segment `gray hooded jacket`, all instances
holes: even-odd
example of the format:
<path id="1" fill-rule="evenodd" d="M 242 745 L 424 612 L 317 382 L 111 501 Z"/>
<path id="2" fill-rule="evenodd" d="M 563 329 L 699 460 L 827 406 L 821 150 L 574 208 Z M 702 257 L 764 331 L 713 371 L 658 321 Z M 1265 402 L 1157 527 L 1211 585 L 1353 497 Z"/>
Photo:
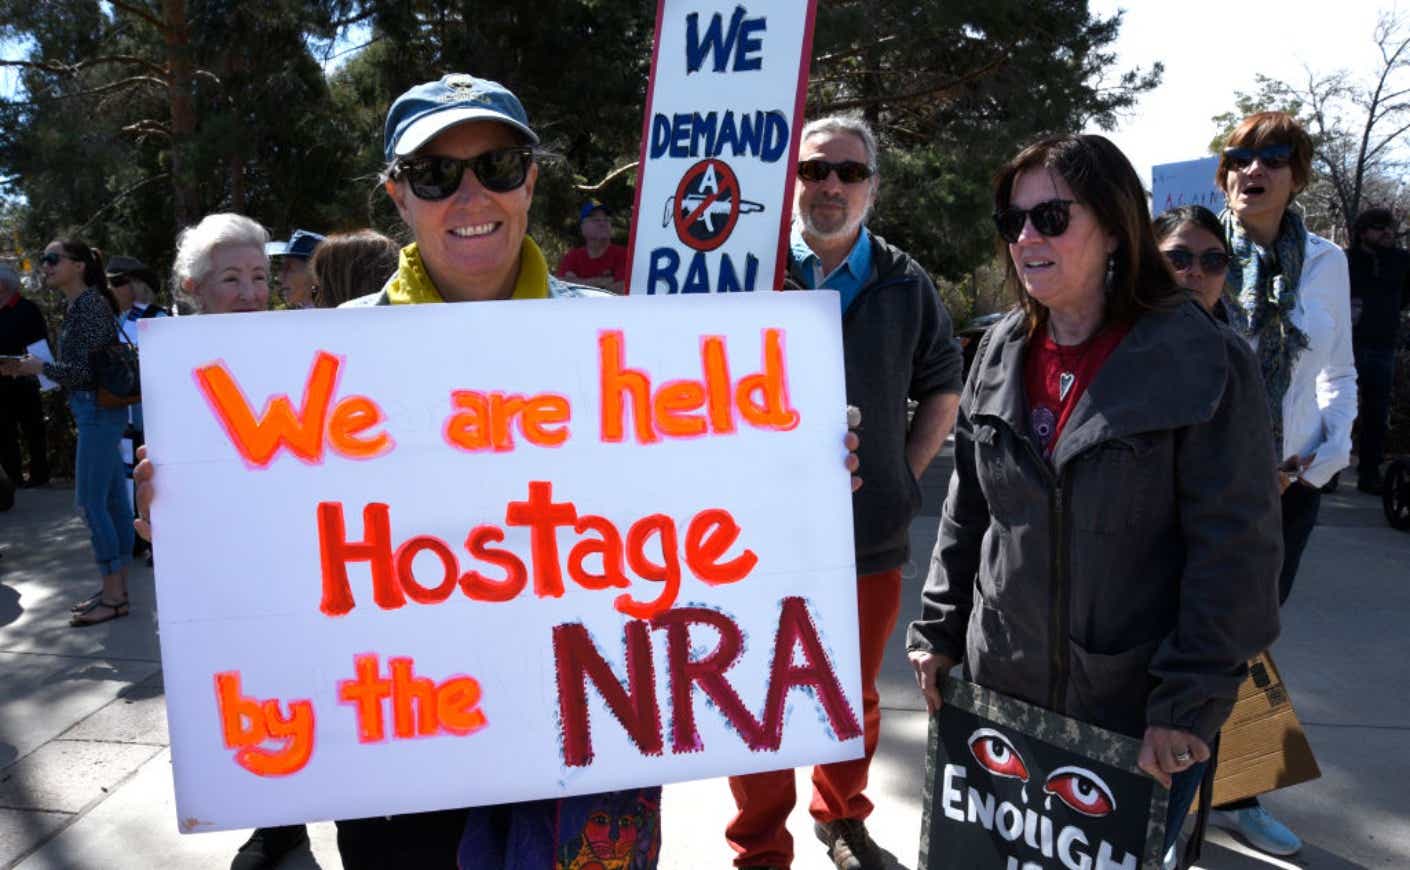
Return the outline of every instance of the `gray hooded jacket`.
<path id="1" fill-rule="evenodd" d="M 1246 344 L 1191 301 L 1174 309 L 1146 313 L 1135 323 L 1079 399 L 1047 462 L 1031 434 L 1024 385 L 1026 320 L 1017 310 L 991 328 L 962 395 L 956 435 L 956 463 L 923 596 L 923 617 L 910 625 L 908 647 L 963 660 L 972 681 L 1058 712 L 1139 738 L 1148 724 L 1181 728 L 1210 741 L 1231 711 L 1248 659 L 1271 644 L 1278 632 L 1277 578 L 1282 552 L 1274 451 L 1258 365 Z"/>

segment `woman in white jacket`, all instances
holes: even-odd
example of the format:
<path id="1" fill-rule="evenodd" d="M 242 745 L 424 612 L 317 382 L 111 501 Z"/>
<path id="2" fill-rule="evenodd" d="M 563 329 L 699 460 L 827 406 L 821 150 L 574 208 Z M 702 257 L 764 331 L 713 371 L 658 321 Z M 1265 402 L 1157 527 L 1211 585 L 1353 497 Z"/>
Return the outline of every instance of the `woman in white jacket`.
<path id="1" fill-rule="evenodd" d="M 1228 205 L 1222 219 L 1233 256 L 1227 278 L 1237 301 L 1232 324 L 1255 348 L 1262 370 L 1280 467 L 1284 560 L 1279 579 L 1280 601 L 1286 601 L 1320 508 L 1320 488 L 1349 463 L 1352 426 L 1357 410 L 1356 379 L 1351 340 L 1348 268 L 1343 251 L 1331 242 L 1307 231 L 1299 215 L 1288 206 L 1307 184 L 1313 155 L 1310 138 L 1291 116 L 1277 111 L 1249 115 L 1237 126 L 1221 156 L 1216 180 L 1225 192 Z M 1251 844 L 1272 854 L 1289 855 L 1301 849 L 1300 839 L 1253 801 L 1218 808 L 1223 821 L 1238 829 Z"/>

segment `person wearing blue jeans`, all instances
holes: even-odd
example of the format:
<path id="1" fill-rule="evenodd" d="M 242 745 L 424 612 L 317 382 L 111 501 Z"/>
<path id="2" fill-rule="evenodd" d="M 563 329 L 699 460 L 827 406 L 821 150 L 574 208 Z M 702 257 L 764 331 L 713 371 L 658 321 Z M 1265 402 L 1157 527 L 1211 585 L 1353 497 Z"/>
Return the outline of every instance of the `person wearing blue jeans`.
<path id="1" fill-rule="evenodd" d="M 61 291 L 68 302 L 59 332 L 58 359 L 48 363 L 32 355 L 0 364 L 0 374 L 14 376 L 42 374 L 66 388 L 78 435 L 75 476 L 76 504 L 89 528 L 94 552 L 102 579 L 102 589 L 72 606 L 71 626 L 92 626 L 128 615 L 126 570 L 133 546 L 132 512 L 126 489 L 119 443 L 127 421 L 126 408 L 108 409 L 98 405 L 92 353 L 117 341 L 117 303 L 109 288 L 100 255 L 78 239 L 59 239 L 50 243 L 39 260 L 46 287 Z"/>
<path id="2" fill-rule="evenodd" d="M 75 477 L 75 503 L 89 528 L 91 542 L 100 575 L 124 574 L 134 545 L 133 514 L 127 489 L 124 465 L 120 450 L 120 442 L 129 421 L 126 408 L 102 408 L 91 391 L 73 391 L 68 398 L 68 406 L 75 420 L 78 438 Z M 125 593 L 120 608 L 126 610 Z"/>

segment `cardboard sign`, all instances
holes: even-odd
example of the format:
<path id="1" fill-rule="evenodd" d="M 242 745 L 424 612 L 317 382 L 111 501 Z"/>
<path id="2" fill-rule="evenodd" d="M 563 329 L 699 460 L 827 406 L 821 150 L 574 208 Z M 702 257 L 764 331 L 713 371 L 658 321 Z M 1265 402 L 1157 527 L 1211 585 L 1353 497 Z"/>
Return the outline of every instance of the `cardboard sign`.
<path id="1" fill-rule="evenodd" d="M 1240 687 L 1235 707 L 1220 732 L 1219 754 L 1213 788 L 1213 805 L 1218 806 L 1318 778 L 1320 770 L 1291 702 L 1287 689 L 1270 655 L 1266 652 L 1250 663 L 1250 674 Z"/>
<path id="2" fill-rule="evenodd" d="M 780 4 L 751 0 L 659 0 L 630 244 L 629 293 L 641 294 L 715 293 L 777 289 L 782 284 L 797 152 L 806 90 L 816 0 Z"/>
<path id="3" fill-rule="evenodd" d="M 180 827 L 196 831 L 391 814 L 578 794 L 855 758 L 862 754 L 860 680 L 840 323 L 832 294 L 819 292 L 716 300 L 572 299 L 164 318 L 141 321 L 146 430 L 159 492 L 153 511 L 161 640 Z"/>
<path id="4" fill-rule="evenodd" d="M 1152 166 L 1152 195 L 1151 212 L 1154 217 L 1171 208 L 1188 205 L 1202 205 L 1217 214 L 1225 207 L 1225 195 L 1215 182 L 1218 160 L 1217 156 Z"/>
<path id="5" fill-rule="evenodd" d="M 1161 868 L 1168 791 L 1136 766 L 1141 741 L 1065 717 L 948 676 L 942 688 L 943 707 L 930 724 L 919 866 L 928 870 L 1037 870 L 1053 868 Z"/>

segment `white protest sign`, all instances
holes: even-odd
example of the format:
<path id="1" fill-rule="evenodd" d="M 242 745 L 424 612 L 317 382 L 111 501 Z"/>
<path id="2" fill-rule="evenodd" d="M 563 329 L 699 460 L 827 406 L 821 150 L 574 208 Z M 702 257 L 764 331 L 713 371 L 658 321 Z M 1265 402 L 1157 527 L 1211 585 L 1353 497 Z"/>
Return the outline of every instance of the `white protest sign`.
<path id="1" fill-rule="evenodd" d="M 1219 158 L 1210 157 L 1152 166 L 1152 197 L 1151 210 L 1152 216 L 1157 216 L 1168 209 L 1190 205 L 1204 206 L 1217 214 L 1225 207 L 1225 195 L 1214 182 Z"/>
<path id="2" fill-rule="evenodd" d="M 201 316 L 142 320 L 144 413 L 159 495 L 153 507 L 161 642 L 179 818 L 184 832 L 400 813 L 586 793 L 861 757 L 861 703 L 849 476 L 844 467 L 845 404 L 840 327 L 833 293 L 743 295 L 730 300 L 574 299 Z"/>
<path id="3" fill-rule="evenodd" d="M 799 133 L 806 92 L 815 0 L 782 3 L 749 0 L 660 0 L 642 143 L 630 246 L 629 292 L 636 294 L 710 293 L 777 289 L 782 283 Z"/>

